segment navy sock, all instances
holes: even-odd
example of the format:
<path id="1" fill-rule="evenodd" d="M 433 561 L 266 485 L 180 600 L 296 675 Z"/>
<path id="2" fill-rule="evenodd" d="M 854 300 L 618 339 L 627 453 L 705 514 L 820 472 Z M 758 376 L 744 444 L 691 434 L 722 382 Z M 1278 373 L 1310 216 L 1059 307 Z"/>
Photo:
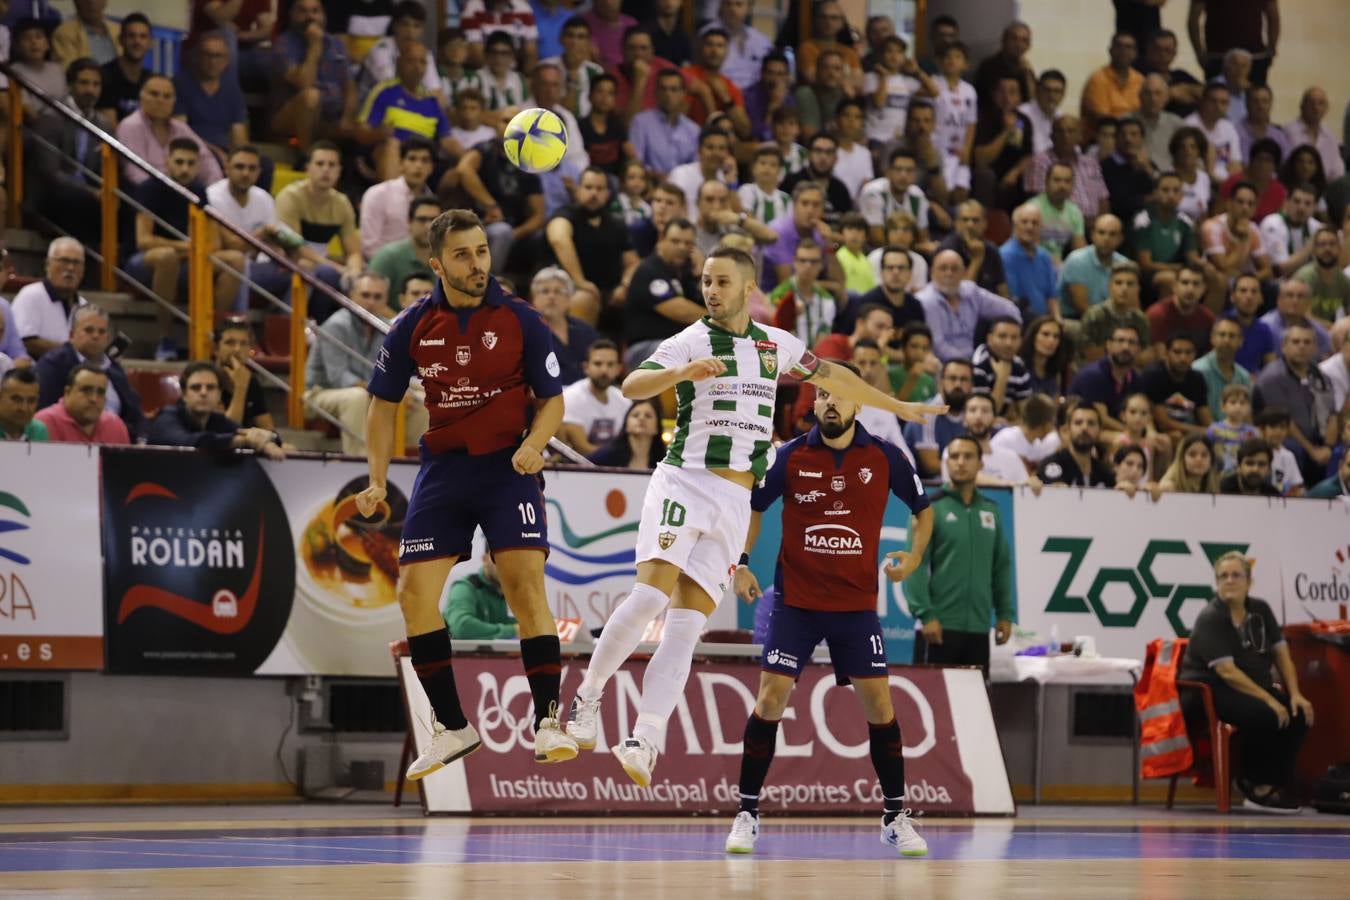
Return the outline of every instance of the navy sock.
<path id="1" fill-rule="evenodd" d="M 898 722 L 894 719 L 883 725 L 869 724 L 870 755 L 883 792 L 884 802 L 883 824 L 889 824 L 904 807 L 905 797 L 903 746 Z"/>
<path id="2" fill-rule="evenodd" d="M 774 757 L 779 720 L 764 720 L 753 712 L 748 719 L 743 741 L 743 755 L 739 783 L 740 809 L 757 816 L 761 790 Z"/>
<path id="3" fill-rule="evenodd" d="M 534 708 L 534 724 L 537 731 L 542 720 L 548 716 L 550 705 L 559 701 L 561 670 L 560 638 L 555 634 L 521 639 L 520 644 L 523 666 L 532 693 Z"/>
<path id="4" fill-rule="evenodd" d="M 436 631 L 409 637 L 409 648 L 414 668 L 438 721 L 449 730 L 458 730 L 468 724 L 461 707 L 456 688 L 451 657 L 451 640 L 448 628 L 442 628 Z"/>

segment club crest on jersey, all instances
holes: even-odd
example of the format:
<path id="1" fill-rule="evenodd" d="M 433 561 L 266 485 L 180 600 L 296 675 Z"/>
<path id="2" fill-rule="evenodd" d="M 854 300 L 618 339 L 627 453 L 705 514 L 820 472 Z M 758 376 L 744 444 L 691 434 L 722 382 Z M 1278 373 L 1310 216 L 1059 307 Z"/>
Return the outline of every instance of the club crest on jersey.
<path id="1" fill-rule="evenodd" d="M 862 484 L 866 485 L 872 480 L 872 473 L 871 468 L 863 467 L 858 470 L 858 476 Z"/>
<path id="2" fill-rule="evenodd" d="M 665 550 L 669 549 L 677 539 L 678 535 L 671 532 L 661 532 L 658 536 L 658 544 L 661 550 Z"/>
<path id="3" fill-rule="evenodd" d="M 844 492 L 846 485 L 845 477 L 842 475 L 836 475 L 831 477 L 831 487 L 834 492 Z"/>
<path id="4" fill-rule="evenodd" d="M 776 349 L 764 349 L 762 348 L 758 351 L 763 371 L 769 375 L 775 375 L 777 367 L 777 360 Z M 764 342 L 757 342 L 758 345 Z"/>
<path id="5" fill-rule="evenodd" d="M 498 337 L 494 331 L 485 331 L 481 338 L 484 348 L 491 351 L 495 346 L 498 340 Z"/>
<path id="6" fill-rule="evenodd" d="M 465 366 L 469 364 L 471 357 L 471 347 L 467 345 L 456 346 L 455 360 L 457 364 L 461 366 Z"/>

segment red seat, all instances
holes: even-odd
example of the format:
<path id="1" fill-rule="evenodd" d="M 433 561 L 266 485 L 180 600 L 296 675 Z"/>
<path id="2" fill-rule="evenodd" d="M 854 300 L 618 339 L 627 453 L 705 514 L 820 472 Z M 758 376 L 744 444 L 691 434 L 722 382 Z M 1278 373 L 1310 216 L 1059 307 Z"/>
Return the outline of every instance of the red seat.
<path id="1" fill-rule="evenodd" d="M 987 221 L 985 238 L 996 246 L 1000 246 L 1008 240 L 1012 233 L 1012 225 L 1009 215 L 1003 210 L 995 207 L 991 207 L 986 210 L 987 214 Z"/>
<path id="2" fill-rule="evenodd" d="M 1216 792 L 1216 805 L 1218 812 L 1227 813 L 1231 807 L 1232 753 L 1232 737 L 1237 731 L 1236 727 L 1219 719 L 1215 710 L 1211 686 L 1203 682 L 1177 679 L 1178 691 L 1194 690 L 1200 693 L 1205 714 L 1206 735 L 1211 751 L 1210 765 Z M 1172 809 L 1178 779 L 1182 773 L 1170 777 L 1166 807 Z M 1203 766 L 1198 758 L 1191 772 L 1196 775 Z M 1192 736 L 1192 747 L 1197 743 Z"/>
<path id="3" fill-rule="evenodd" d="M 261 352 L 255 356 L 255 360 L 267 370 L 281 374 L 288 373 L 290 368 L 290 316 L 286 314 L 265 314 L 263 322 Z"/>
<path id="4" fill-rule="evenodd" d="M 154 417 L 159 410 L 177 402 L 181 395 L 178 373 L 163 370 L 129 369 L 126 373 L 130 384 L 140 397 L 142 410 L 147 417 Z"/>

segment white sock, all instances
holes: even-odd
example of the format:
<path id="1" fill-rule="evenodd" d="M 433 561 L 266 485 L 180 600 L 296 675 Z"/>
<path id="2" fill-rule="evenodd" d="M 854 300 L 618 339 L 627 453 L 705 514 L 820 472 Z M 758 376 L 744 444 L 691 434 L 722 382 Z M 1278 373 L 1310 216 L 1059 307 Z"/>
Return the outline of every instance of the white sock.
<path id="1" fill-rule="evenodd" d="M 577 694 L 583 700 L 592 701 L 600 699 L 606 683 L 635 650 L 647 625 L 669 605 L 671 598 L 655 587 L 637 582 L 626 598 L 613 612 L 604 625 Z"/>
<path id="2" fill-rule="evenodd" d="M 634 736 L 653 742 L 658 740 L 684 689 L 691 666 L 694 649 L 707 622 L 707 616 L 695 610 L 675 608 L 670 610 L 667 615 L 661 640 L 645 671 Z"/>

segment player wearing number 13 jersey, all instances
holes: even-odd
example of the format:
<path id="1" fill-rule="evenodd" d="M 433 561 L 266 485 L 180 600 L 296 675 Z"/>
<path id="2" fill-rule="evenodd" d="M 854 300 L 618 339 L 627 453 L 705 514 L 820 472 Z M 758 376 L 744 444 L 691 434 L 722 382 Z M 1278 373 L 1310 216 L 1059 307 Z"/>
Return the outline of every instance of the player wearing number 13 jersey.
<path id="1" fill-rule="evenodd" d="M 917 422 L 946 408 L 903 403 L 874 389 L 848 369 L 816 358 L 793 334 L 750 322 L 746 300 L 754 286 L 754 262 L 744 251 L 720 247 L 709 254 L 700 280 L 708 316 L 668 339 L 622 384 L 625 397 L 636 400 L 654 397 L 673 387 L 677 396 L 676 431 L 664 460 L 658 465 L 648 485 L 637 538 L 637 584 L 606 622 L 573 705 L 567 731 L 582 749 L 595 748 L 599 703 L 604 685 L 637 646 L 647 624 L 669 607 L 659 647 L 646 668 L 634 735 L 612 749 L 627 773 L 641 786 L 649 785 L 656 758 L 655 746 L 685 686 L 695 646 L 707 620 L 726 591 L 749 526 L 751 486 L 762 479 L 771 462 L 773 416 L 778 378 L 785 373 L 812 381 L 817 387 Z"/>

